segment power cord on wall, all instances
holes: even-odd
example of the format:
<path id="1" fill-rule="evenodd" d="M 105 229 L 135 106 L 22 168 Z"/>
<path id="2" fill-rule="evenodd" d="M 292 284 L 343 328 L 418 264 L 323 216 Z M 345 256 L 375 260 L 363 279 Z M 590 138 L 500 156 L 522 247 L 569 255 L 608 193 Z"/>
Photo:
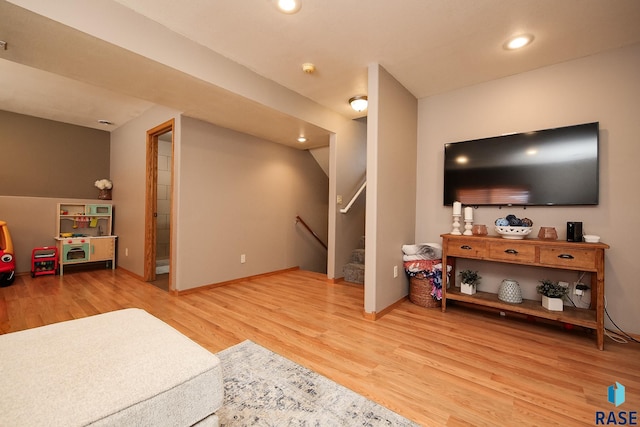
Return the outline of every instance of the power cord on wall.
<path id="1" fill-rule="evenodd" d="M 579 276 L 577 280 L 570 285 L 567 282 L 567 286 L 569 289 L 568 295 L 565 295 L 565 299 L 573 305 L 574 307 L 584 309 L 591 309 L 591 299 L 587 297 L 590 290 L 588 286 L 583 284 L 583 278 L 586 272 L 582 272 Z M 578 293 L 576 289 L 581 290 Z"/>
<path id="2" fill-rule="evenodd" d="M 605 330 L 605 334 L 611 339 L 616 342 L 626 344 L 630 342 L 640 343 L 640 341 L 634 338 L 622 330 L 613 320 L 609 314 L 607 310 L 607 301 L 605 296 L 604 302 L 605 300 L 605 312 L 608 318 L 611 322 L 618 330 L 620 333 L 606 329 Z"/>
<path id="3" fill-rule="evenodd" d="M 609 337 L 612 340 L 618 343 L 627 344 L 630 342 L 640 343 L 640 341 L 629 335 L 620 328 L 611 317 L 607 309 L 607 301 L 605 296 L 604 303 L 605 301 L 605 308 L 604 306 L 606 316 L 619 332 L 613 331 L 609 329 L 605 328 L 605 335 Z M 567 295 L 567 299 L 575 308 L 590 308 L 591 304 L 583 301 L 584 293 L 577 298 L 581 304 L 585 304 L 587 307 L 578 307 L 578 306 L 573 299 L 573 295 Z M 583 278 L 586 272 L 582 272 L 577 281 L 573 285 L 572 294 L 575 294 L 575 289 L 577 285 L 583 283 Z"/>

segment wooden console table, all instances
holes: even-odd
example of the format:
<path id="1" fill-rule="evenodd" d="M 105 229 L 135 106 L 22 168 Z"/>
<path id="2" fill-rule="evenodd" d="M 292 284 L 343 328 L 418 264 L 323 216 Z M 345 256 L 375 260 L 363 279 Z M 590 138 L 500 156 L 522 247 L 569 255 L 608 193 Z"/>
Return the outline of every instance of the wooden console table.
<path id="1" fill-rule="evenodd" d="M 598 349 L 604 350 L 604 251 L 610 247 L 603 243 L 587 243 L 543 240 L 537 239 L 512 240 L 499 237 L 483 236 L 466 236 L 442 234 L 443 243 L 442 262 L 453 266 L 449 280 L 446 274 L 443 275 L 442 298 L 442 312 L 446 311 L 447 301 L 454 300 L 557 321 L 589 328 L 596 331 Z M 591 309 L 583 309 L 565 306 L 563 311 L 550 311 L 542 307 L 541 302 L 536 300 L 525 300 L 520 304 L 507 303 L 498 299 L 496 294 L 479 291 L 473 295 L 463 294 L 455 288 L 456 278 L 455 262 L 456 258 L 473 259 L 522 265 L 591 272 Z M 448 279 L 453 286 L 447 289 Z"/>

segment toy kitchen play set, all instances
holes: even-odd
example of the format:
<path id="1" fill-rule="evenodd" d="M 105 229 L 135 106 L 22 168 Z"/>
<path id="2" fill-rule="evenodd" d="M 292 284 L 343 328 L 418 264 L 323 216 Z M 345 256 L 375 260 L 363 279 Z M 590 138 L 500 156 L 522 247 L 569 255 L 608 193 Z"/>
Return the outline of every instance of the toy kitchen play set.
<path id="1" fill-rule="evenodd" d="M 59 255 L 59 269 L 61 276 L 65 265 L 99 262 L 106 262 L 106 266 L 115 269 L 115 244 L 116 236 L 112 235 L 113 221 L 113 206 L 109 204 L 58 204 L 56 243 Z"/>

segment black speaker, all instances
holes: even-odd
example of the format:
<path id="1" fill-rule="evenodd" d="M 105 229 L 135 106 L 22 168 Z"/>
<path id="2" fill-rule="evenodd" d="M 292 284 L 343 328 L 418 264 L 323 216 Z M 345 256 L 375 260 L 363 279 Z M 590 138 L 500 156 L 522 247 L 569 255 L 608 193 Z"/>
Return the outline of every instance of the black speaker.
<path id="1" fill-rule="evenodd" d="M 567 222 L 567 242 L 582 242 L 583 235 L 582 226 L 582 222 Z"/>

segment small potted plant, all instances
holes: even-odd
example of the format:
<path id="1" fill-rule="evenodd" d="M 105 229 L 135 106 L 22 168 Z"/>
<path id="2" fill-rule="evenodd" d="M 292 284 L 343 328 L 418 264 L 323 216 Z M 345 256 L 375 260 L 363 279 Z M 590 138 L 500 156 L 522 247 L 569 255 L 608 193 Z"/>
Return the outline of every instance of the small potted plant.
<path id="1" fill-rule="evenodd" d="M 113 186 L 112 182 L 108 179 L 101 179 L 94 182 L 95 187 L 99 189 L 98 199 L 107 200 L 111 200 L 112 198 L 111 193 Z"/>
<path id="2" fill-rule="evenodd" d="M 537 286 L 537 290 L 542 296 L 542 303 L 543 307 L 551 311 L 563 311 L 563 298 L 568 292 L 568 288 L 559 284 L 559 282 L 554 282 L 548 279 L 539 281 L 541 284 Z"/>
<path id="3" fill-rule="evenodd" d="M 475 294 L 477 290 L 477 286 L 480 282 L 481 276 L 479 276 L 477 271 L 469 270 L 462 270 L 459 274 L 461 278 L 461 293 L 471 295 Z"/>

